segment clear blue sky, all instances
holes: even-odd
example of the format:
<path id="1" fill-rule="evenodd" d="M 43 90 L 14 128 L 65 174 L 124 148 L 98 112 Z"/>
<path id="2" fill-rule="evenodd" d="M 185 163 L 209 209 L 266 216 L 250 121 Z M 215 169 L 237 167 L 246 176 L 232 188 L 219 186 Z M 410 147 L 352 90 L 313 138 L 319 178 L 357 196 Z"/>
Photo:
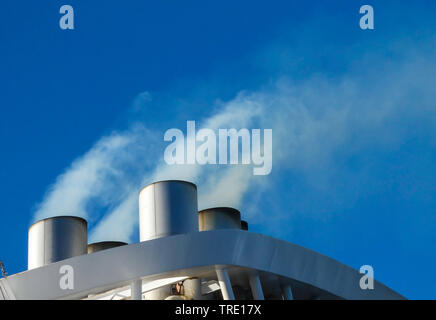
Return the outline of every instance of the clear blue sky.
<path id="1" fill-rule="evenodd" d="M 103 137 L 116 130 L 123 132 L 141 123 L 163 140 L 164 130 L 175 126 L 182 129 L 187 120 L 205 120 L 242 92 L 265 94 L 267 100 L 280 96 L 286 97 L 271 104 L 271 113 L 282 112 L 292 118 L 292 111 L 299 102 L 307 108 L 310 120 L 289 123 L 289 134 L 298 139 L 297 145 L 274 139 L 274 149 L 290 151 L 280 162 L 273 162 L 273 172 L 261 192 L 250 191 L 244 195 L 239 208 L 247 211 L 253 231 L 265 233 L 291 241 L 330 256 L 355 268 L 365 264 L 373 265 L 377 279 L 409 298 L 436 299 L 436 196 L 436 3 L 432 1 L 133 1 L 18 1 L 2 0 L 0 6 L 0 196 L 0 257 L 10 274 L 25 270 L 27 263 L 27 230 L 51 185 Z M 376 30 L 364 31 L 359 28 L 359 7 L 364 4 L 374 5 Z M 75 12 L 75 30 L 59 29 L 59 8 L 64 4 L 73 5 Z M 162 161 L 163 148 L 146 153 L 146 162 Z M 95 226 L 104 214 L 104 204 L 100 204 L 90 223 Z M 257 208 L 250 207 L 251 197 L 256 197 Z M 270 121 L 274 133 L 281 130 Z M 92 203 L 87 205 L 88 210 L 94 210 Z"/>

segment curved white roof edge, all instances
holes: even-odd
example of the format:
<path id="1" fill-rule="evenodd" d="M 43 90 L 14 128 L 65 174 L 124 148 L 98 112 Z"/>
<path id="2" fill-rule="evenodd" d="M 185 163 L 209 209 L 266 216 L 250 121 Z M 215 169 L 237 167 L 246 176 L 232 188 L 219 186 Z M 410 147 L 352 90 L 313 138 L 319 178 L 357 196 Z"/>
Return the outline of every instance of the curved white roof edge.
<path id="1" fill-rule="evenodd" d="M 90 254 L 75 257 L 13 275 L 0 280 L 0 289 L 9 293 L 9 298 L 24 299 L 69 299 L 82 298 L 88 295 L 128 285 L 133 281 L 139 279 L 150 281 L 168 277 L 183 277 L 206 276 L 214 273 L 215 269 L 224 266 L 234 267 L 274 274 L 280 277 L 282 284 L 290 283 L 295 280 L 323 290 L 343 299 L 406 299 L 378 281 L 374 281 L 374 290 L 362 290 L 359 285 L 362 275 L 356 270 L 331 258 L 297 245 L 260 234 L 233 229 L 198 232 L 171 236 L 114 248 Z M 61 289 L 59 283 L 62 276 L 59 269 L 65 265 L 70 265 L 74 271 L 74 289 Z"/>

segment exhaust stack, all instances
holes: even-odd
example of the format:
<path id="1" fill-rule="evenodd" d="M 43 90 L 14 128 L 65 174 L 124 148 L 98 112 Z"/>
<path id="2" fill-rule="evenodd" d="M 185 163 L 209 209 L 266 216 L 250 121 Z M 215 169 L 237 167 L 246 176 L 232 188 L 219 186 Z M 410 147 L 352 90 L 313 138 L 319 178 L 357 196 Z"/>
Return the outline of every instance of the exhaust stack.
<path id="1" fill-rule="evenodd" d="M 241 220 L 241 230 L 249 231 L 248 230 L 248 222 L 244 220 Z"/>
<path id="2" fill-rule="evenodd" d="M 197 188 L 195 184 L 185 181 L 171 180 L 152 183 L 141 190 L 139 194 L 140 241 L 145 241 L 168 236 L 198 231 L 197 204 Z"/>
<path id="3" fill-rule="evenodd" d="M 88 254 L 100 251 L 117 247 L 125 245 L 128 243 L 116 241 L 101 241 L 103 242 L 98 242 L 90 244 L 87 247 L 87 252 Z"/>
<path id="4" fill-rule="evenodd" d="M 216 208 L 211 208 L 203 210 L 199 212 L 199 227 L 200 231 L 214 230 L 219 229 L 241 229 L 241 217 L 240 212 L 236 209 L 228 207 L 218 207 Z"/>
<path id="5" fill-rule="evenodd" d="M 79 255 L 87 254 L 87 221 L 79 217 L 69 216 L 57 216 L 38 221 L 29 228 L 28 237 L 28 270 L 32 269 Z"/>

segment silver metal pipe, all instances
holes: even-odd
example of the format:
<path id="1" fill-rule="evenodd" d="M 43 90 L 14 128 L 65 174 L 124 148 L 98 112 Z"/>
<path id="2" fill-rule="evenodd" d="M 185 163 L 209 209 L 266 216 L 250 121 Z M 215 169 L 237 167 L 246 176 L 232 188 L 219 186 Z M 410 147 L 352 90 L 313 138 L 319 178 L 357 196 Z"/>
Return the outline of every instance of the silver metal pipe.
<path id="1" fill-rule="evenodd" d="M 87 221 L 79 217 L 71 216 L 58 216 L 41 220 L 35 223 L 29 228 L 28 237 L 28 269 L 34 269 L 52 263 L 76 256 L 87 254 Z"/>
<path id="2" fill-rule="evenodd" d="M 235 300 L 235 298 L 230 280 L 228 273 L 226 269 L 216 269 L 216 272 L 218 280 L 219 285 L 221 289 L 222 295 L 224 300 Z"/>
<path id="3" fill-rule="evenodd" d="M 103 242 L 98 242 L 89 244 L 87 248 L 87 250 L 88 254 L 104 250 L 114 248 L 120 246 L 126 245 L 128 244 L 124 242 L 114 241 L 101 241 Z"/>
<path id="4" fill-rule="evenodd" d="M 264 300 L 264 296 L 261 284 L 260 279 L 258 274 L 253 274 L 249 276 L 249 282 L 252 294 L 254 300 Z"/>
<path id="5" fill-rule="evenodd" d="M 283 291 L 283 295 L 286 301 L 287 300 L 294 300 L 291 286 L 289 285 L 285 285 L 287 286 L 283 286 L 282 291 Z"/>
<path id="6" fill-rule="evenodd" d="M 199 225 L 199 230 L 202 231 L 221 229 L 241 229 L 241 218 L 240 212 L 236 209 L 228 207 L 217 207 L 203 210 L 198 213 Z"/>
<path id="7" fill-rule="evenodd" d="M 131 300 L 142 300 L 142 280 L 140 279 L 138 280 L 136 280 L 131 283 Z"/>
<path id="8" fill-rule="evenodd" d="M 198 216 L 197 189 L 195 184 L 185 181 L 172 180 L 156 182 L 151 184 L 142 189 L 139 194 L 140 242 L 162 237 L 193 232 L 198 231 Z"/>
<path id="9" fill-rule="evenodd" d="M 248 222 L 244 220 L 241 220 L 241 229 L 247 231 L 248 231 Z"/>

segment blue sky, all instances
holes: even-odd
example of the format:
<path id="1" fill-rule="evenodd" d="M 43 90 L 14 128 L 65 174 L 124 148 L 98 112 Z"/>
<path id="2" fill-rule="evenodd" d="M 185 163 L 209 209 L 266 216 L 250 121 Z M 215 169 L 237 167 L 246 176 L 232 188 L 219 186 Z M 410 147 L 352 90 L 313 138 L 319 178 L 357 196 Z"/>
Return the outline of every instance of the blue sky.
<path id="1" fill-rule="evenodd" d="M 436 37 L 435 2 L 431 1 L 248 1 L 184 2 L 118 1 L 68 1 L 75 9 L 75 29 L 64 31 L 58 27 L 60 2 L 7 1 L 0 4 L 0 138 L 2 149 L 0 160 L 1 195 L 0 256 L 10 274 L 25 270 L 27 262 L 27 229 L 35 218 L 56 214 L 75 214 L 87 217 L 90 225 L 90 238 L 96 240 L 138 240 L 136 197 L 140 186 L 159 178 L 187 178 L 199 184 L 201 206 L 220 204 L 237 206 L 253 230 L 288 240 L 330 256 L 355 268 L 365 264 L 373 265 L 377 279 L 409 298 L 435 299 L 436 229 Z M 164 131 L 173 127 L 185 130 L 187 120 L 196 120 L 201 127 L 218 125 L 273 129 L 273 170 L 270 175 L 253 177 L 245 167 L 218 168 L 209 166 L 186 169 L 164 167 Z M 374 5 L 376 30 L 364 31 L 359 28 L 359 7 L 364 4 Z"/>

